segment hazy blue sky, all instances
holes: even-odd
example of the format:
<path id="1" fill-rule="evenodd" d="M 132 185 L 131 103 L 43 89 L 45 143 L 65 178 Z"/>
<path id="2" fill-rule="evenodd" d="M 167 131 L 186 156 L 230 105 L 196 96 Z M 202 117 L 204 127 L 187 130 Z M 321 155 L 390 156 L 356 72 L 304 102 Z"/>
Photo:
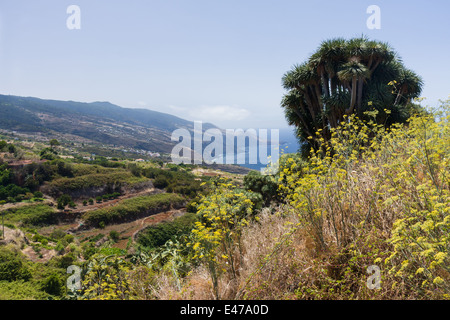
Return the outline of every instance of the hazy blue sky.
<path id="1" fill-rule="evenodd" d="M 0 93 L 54 99 L 84 101 L 109 101 L 124 107 L 142 107 L 173 114 L 192 120 L 210 121 L 224 128 L 281 128 L 287 126 L 280 104 L 284 91 L 281 85 L 281 77 L 293 64 L 303 62 L 323 40 L 340 36 L 348 38 L 365 34 L 372 39 L 386 41 L 400 54 L 406 66 L 421 75 L 425 82 L 423 94 L 430 105 L 436 105 L 438 100 L 447 98 L 450 93 L 450 82 L 448 75 L 450 68 L 450 1 L 411 1 L 403 0 L 389 1 L 339 0 L 305 1 L 195 0 L 165 1 L 133 0 L 124 1 L 100 0 L 41 0 L 37 1 L 0 0 Z M 81 30 L 70 30 L 66 27 L 67 7 L 73 4 L 81 8 Z M 365 24 L 370 15 L 365 10 L 372 4 L 381 7 L 381 30 L 369 30 Z"/>

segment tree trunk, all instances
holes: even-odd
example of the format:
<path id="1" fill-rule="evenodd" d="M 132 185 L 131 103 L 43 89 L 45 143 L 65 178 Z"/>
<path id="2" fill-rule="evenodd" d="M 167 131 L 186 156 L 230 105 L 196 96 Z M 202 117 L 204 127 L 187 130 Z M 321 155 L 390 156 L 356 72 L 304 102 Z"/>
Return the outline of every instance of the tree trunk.
<path id="1" fill-rule="evenodd" d="M 356 102 L 357 83 L 357 77 L 355 76 L 354 75 L 352 80 L 351 95 L 351 100 L 350 107 L 344 112 L 348 115 L 352 113 L 354 109 Z"/>
<path id="2" fill-rule="evenodd" d="M 321 72 L 321 76 L 322 84 L 324 91 L 326 97 L 328 98 L 330 96 L 329 87 L 328 79 L 325 78 L 325 75 L 323 69 Z"/>
<path id="3" fill-rule="evenodd" d="M 305 99 L 306 99 L 307 105 L 311 114 L 313 121 L 314 122 L 315 122 L 316 114 L 314 110 L 314 105 L 309 92 L 309 88 L 307 86 L 304 91 Z"/>
<path id="4" fill-rule="evenodd" d="M 331 89 L 333 95 L 336 94 L 338 86 L 338 82 L 336 81 L 335 77 L 333 77 L 330 79 Z"/>
<path id="5" fill-rule="evenodd" d="M 359 78 L 358 83 L 358 87 L 357 104 L 357 112 L 359 112 L 361 111 L 362 103 L 363 85 L 364 83 L 363 78 Z"/>
<path id="6" fill-rule="evenodd" d="M 323 107 L 322 94 L 320 89 L 320 85 L 318 84 L 316 85 L 314 85 L 315 93 L 317 97 L 317 100 L 322 111 L 323 111 Z"/>
<path id="7" fill-rule="evenodd" d="M 395 100 L 394 105 L 397 105 L 399 101 L 399 100 L 405 91 L 402 87 L 398 90 L 398 93 Z"/>
<path id="8" fill-rule="evenodd" d="M 308 123 L 301 113 L 297 108 L 293 108 L 294 112 L 296 113 L 302 124 L 306 132 L 309 136 L 313 136 L 311 129 L 310 127 L 309 129 L 309 125 Z"/>
<path id="9" fill-rule="evenodd" d="M 381 63 L 382 59 L 378 59 L 373 67 L 373 68 L 370 69 L 370 74 L 372 74 L 376 68 L 377 68 L 380 63 Z"/>
<path id="10" fill-rule="evenodd" d="M 370 70 L 371 67 L 373 62 L 373 55 L 371 55 L 369 59 L 369 61 L 367 65 L 367 68 Z"/>

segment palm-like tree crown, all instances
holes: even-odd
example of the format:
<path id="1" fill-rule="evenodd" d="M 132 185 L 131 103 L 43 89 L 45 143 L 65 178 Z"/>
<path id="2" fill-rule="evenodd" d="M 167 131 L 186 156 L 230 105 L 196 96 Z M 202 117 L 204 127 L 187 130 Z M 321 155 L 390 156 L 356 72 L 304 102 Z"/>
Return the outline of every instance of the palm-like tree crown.
<path id="1" fill-rule="evenodd" d="M 301 143 L 310 142 L 308 138 L 320 129 L 321 134 L 325 139 L 329 138 L 331 127 L 337 126 L 345 114 L 357 113 L 361 116 L 365 110 L 377 109 L 383 113 L 385 109 L 390 110 L 392 122 L 386 117 L 386 113 L 380 115 L 379 120 L 385 121 L 388 126 L 393 122 L 406 120 L 410 115 L 404 111 L 412 109 L 404 107 L 412 102 L 410 100 L 420 95 L 423 82 L 419 76 L 404 66 L 401 60 L 389 44 L 362 37 L 348 40 L 341 38 L 330 39 L 322 42 L 319 47 L 306 62 L 295 66 L 283 76 L 282 83 L 287 92 L 281 104 L 285 111 L 286 118 L 290 124 L 297 126 Z M 395 81 L 396 86 L 390 85 Z"/>

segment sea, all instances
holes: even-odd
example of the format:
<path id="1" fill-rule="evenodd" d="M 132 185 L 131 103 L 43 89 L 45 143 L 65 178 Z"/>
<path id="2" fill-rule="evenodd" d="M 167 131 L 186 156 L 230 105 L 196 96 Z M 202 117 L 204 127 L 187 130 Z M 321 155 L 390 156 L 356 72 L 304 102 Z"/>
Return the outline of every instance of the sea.
<path id="1" fill-rule="evenodd" d="M 272 163 L 276 163 L 280 155 L 285 154 L 298 152 L 300 146 L 294 132 L 294 128 L 284 128 L 282 129 L 278 129 L 278 140 L 276 136 L 272 137 L 270 128 L 268 131 L 267 141 L 261 140 L 264 141 L 263 146 L 266 146 L 267 157 L 261 158 L 260 159 L 259 150 L 261 143 L 256 144 L 256 147 L 251 145 L 247 140 L 244 148 L 241 149 L 235 148 L 233 154 L 218 155 L 214 160 L 223 159 L 227 159 L 223 157 L 234 157 L 235 162 L 233 163 L 250 169 L 261 171 L 269 167 Z M 250 163 L 255 161 L 251 161 L 251 155 L 257 155 L 256 163 Z M 222 160 L 224 164 L 227 161 Z M 261 131 L 257 130 L 255 131 L 259 132 Z M 245 159 L 245 161 L 241 160 Z"/>

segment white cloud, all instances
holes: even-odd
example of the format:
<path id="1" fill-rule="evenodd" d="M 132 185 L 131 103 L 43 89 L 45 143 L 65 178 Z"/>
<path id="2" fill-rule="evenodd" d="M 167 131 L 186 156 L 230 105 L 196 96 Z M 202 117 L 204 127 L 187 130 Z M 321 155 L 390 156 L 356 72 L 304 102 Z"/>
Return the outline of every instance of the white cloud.
<path id="1" fill-rule="evenodd" d="M 177 112 L 184 112 L 188 109 L 186 107 L 182 107 L 171 105 L 168 106 L 169 109 L 174 111 Z"/>
<path id="2" fill-rule="evenodd" d="M 230 121 L 241 121 L 247 119 L 252 113 L 248 110 L 243 108 L 232 106 L 228 106 L 225 105 L 221 106 L 202 106 L 194 108 L 189 111 L 189 116 L 198 120 L 215 123 L 215 122 Z"/>

